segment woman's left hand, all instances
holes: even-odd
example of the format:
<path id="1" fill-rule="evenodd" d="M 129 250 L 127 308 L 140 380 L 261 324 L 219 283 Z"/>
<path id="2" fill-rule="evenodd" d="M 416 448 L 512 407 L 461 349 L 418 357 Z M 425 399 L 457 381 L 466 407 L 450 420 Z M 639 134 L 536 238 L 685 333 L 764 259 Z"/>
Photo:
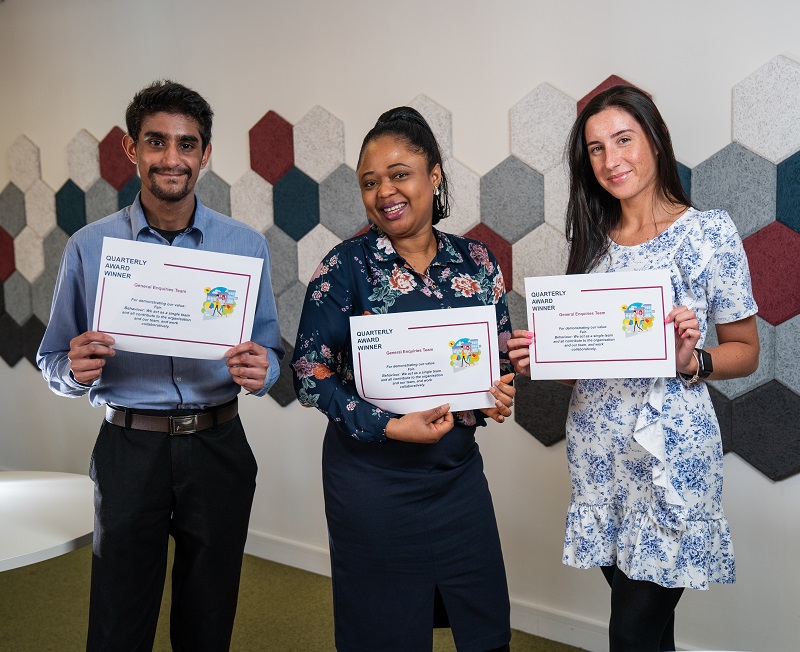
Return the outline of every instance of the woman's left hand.
<path id="1" fill-rule="evenodd" d="M 685 306 L 677 306 L 667 316 L 666 323 L 673 322 L 675 330 L 675 336 L 676 370 L 682 373 L 692 375 L 697 371 L 697 364 L 693 352 L 700 338 L 699 322 L 694 311 Z"/>
<path id="2" fill-rule="evenodd" d="M 513 398 L 517 390 L 510 384 L 514 378 L 514 373 L 510 373 L 500 377 L 500 379 L 494 382 L 494 386 L 489 390 L 495 398 L 495 407 L 491 408 L 483 408 L 481 411 L 487 416 L 499 423 L 503 423 L 506 417 L 511 416 L 511 408 L 513 405 Z"/>

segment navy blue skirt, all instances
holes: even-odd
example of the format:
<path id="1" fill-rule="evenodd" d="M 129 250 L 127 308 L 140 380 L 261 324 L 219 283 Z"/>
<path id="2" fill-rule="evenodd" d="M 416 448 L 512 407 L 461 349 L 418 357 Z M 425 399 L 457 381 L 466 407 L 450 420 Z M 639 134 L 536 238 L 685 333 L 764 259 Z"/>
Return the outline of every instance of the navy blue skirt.
<path id="1" fill-rule="evenodd" d="M 336 642 L 338 651 L 422 651 L 431 649 L 435 597 L 443 602 L 459 652 L 482 652 L 507 645 L 511 638 L 508 591 L 495 515 L 473 427 L 457 426 L 434 445 L 399 442 L 363 443 L 341 433 L 330 423 L 326 433 L 323 451 L 323 484 L 331 552 Z"/>

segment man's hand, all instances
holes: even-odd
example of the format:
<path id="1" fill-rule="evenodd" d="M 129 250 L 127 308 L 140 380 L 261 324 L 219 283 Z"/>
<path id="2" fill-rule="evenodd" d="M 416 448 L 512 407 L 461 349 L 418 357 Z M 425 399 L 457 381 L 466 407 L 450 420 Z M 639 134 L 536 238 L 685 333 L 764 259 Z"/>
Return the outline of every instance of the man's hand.
<path id="1" fill-rule="evenodd" d="M 71 340 L 68 355 L 70 362 L 70 369 L 75 380 L 83 385 L 90 385 L 100 377 L 107 356 L 115 356 L 115 351 L 110 346 L 115 342 L 114 338 L 104 333 L 93 331 L 87 331 Z"/>
<path id="2" fill-rule="evenodd" d="M 249 392 L 257 392 L 263 388 L 269 365 L 266 348 L 250 341 L 240 344 L 228 350 L 225 355 L 227 362 L 228 369 L 234 381 Z"/>
<path id="3" fill-rule="evenodd" d="M 449 404 L 444 404 L 438 407 L 425 411 L 409 413 L 398 418 L 391 418 L 387 424 L 385 433 L 387 438 L 408 442 L 434 444 L 454 427 L 454 417 L 449 411 Z"/>

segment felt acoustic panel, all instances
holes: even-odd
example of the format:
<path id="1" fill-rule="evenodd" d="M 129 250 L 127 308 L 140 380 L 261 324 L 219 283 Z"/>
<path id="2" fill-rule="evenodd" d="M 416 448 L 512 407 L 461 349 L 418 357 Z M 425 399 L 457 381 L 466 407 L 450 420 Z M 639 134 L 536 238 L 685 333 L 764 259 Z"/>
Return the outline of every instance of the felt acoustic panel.
<path id="1" fill-rule="evenodd" d="M 761 350 L 760 369 L 748 378 L 708 383 L 721 426 L 723 445 L 776 481 L 800 471 L 796 423 L 800 410 L 800 256 L 800 63 L 778 55 L 732 88 L 732 142 L 692 169 L 679 163 L 680 180 L 697 208 L 726 208 L 743 236 L 760 311 L 757 320 Z M 591 96 L 625 79 L 612 75 L 576 101 L 550 84 L 540 84 L 509 109 L 509 155 L 481 176 L 453 156 L 453 113 L 428 96 L 419 95 L 409 102 L 427 119 L 439 141 L 452 195 L 451 216 L 439 225 L 443 230 L 484 240 L 499 260 L 505 277 L 512 328 L 527 328 L 523 277 L 562 274 L 566 266 L 565 217 L 569 188 L 563 149 L 574 118 Z M 231 185 L 208 167 L 198 180 L 197 191 L 205 203 L 263 232 L 270 245 L 273 285 L 283 339 L 290 358 L 308 280 L 324 254 L 340 241 L 364 231 L 367 222 L 355 173 L 344 161 L 344 124 L 321 106 L 313 106 L 295 126 L 270 110 L 249 130 L 251 169 Z M 24 357 L 32 363 L 48 315 L 59 260 L 69 234 L 85 222 L 92 222 L 131 203 L 142 184 L 121 146 L 122 130 L 115 126 L 100 142 L 83 129 L 67 145 L 69 178 L 56 193 L 42 180 L 39 147 L 22 135 L 6 150 L 11 178 L 0 194 L 0 357 L 12 367 Z M 545 446 L 562 440 L 571 388 L 552 382 L 533 382 L 519 378 L 515 420 Z M 269 395 L 282 407 L 294 401 L 291 370 L 286 363 Z M 717 340 L 712 328 L 707 345 Z"/>

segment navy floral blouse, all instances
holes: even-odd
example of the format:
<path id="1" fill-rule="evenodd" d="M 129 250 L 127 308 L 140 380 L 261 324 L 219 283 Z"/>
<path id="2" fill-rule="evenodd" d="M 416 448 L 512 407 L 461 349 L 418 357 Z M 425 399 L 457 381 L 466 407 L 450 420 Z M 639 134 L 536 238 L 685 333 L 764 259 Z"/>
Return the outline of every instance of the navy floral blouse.
<path id="1" fill-rule="evenodd" d="M 320 409 L 343 432 L 361 441 L 384 441 L 386 423 L 396 415 L 376 407 L 358 396 L 354 381 L 349 322 L 349 316 L 442 309 L 493 304 L 496 308 L 501 368 L 504 374 L 512 371 L 507 346 L 511 331 L 502 273 L 494 256 L 483 243 L 433 230 L 438 242 L 438 251 L 425 275 L 419 274 L 394 250 L 389 239 L 374 225 L 366 233 L 339 244 L 321 261 L 309 283 L 297 336 L 293 362 L 295 390 L 302 405 Z M 478 410 L 455 413 L 456 422 L 466 426 L 485 425 L 484 415 Z"/>

